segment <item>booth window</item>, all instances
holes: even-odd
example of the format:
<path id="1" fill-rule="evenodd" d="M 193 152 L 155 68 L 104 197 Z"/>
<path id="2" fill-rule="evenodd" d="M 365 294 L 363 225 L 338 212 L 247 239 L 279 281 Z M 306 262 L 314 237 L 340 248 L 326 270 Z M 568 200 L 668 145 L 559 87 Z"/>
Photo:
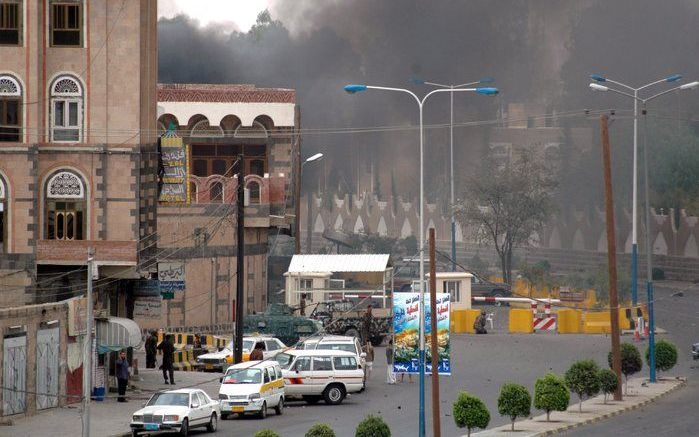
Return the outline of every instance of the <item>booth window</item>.
<path id="1" fill-rule="evenodd" d="M 445 281 L 443 284 L 443 293 L 449 293 L 451 302 L 461 302 L 460 291 L 460 281 Z"/>

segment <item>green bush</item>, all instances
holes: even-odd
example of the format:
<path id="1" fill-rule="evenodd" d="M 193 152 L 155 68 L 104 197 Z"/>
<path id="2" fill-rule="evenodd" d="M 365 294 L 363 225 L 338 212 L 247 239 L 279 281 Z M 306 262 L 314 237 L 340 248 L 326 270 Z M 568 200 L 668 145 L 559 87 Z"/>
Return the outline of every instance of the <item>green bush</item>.
<path id="1" fill-rule="evenodd" d="M 264 429 L 264 430 L 257 431 L 254 435 L 254 437 L 281 437 L 279 434 L 274 431 L 268 429 Z"/>
<path id="2" fill-rule="evenodd" d="M 388 426 L 380 416 L 369 415 L 356 427 L 355 437 L 391 437 L 391 432 Z"/>
<path id="3" fill-rule="evenodd" d="M 592 360 L 580 360 L 572 365 L 565 374 L 565 381 L 570 391 L 578 395 L 579 399 L 579 412 L 582 412 L 582 401 L 585 396 L 591 397 L 597 394 L 600 389 L 600 383 L 598 375 L 599 371 L 598 365 Z"/>
<path id="4" fill-rule="evenodd" d="M 600 388 L 604 395 L 604 403 L 606 404 L 607 399 L 608 395 L 615 392 L 619 384 L 617 376 L 615 372 L 609 369 L 601 369 L 598 376 L 600 383 Z"/>
<path id="5" fill-rule="evenodd" d="M 470 436 L 471 430 L 475 428 L 485 429 L 488 425 L 490 420 L 490 414 L 484 402 L 478 398 L 466 392 L 461 392 L 458 397 L 453 406 L 453 417 L 458 428 L 467 428 L 467 435 Z"/>
<path id="6" fill-rule="evenodd" d="M 642 369 L 642 359 L 639 351 L 637 347 L 630 343 L 621 343 L 621 371 L 625 378 L 625 394 L 628 394 L 628 380 L 629 376 L 638 372 Z M 612 352 L 610 351 L 608 355 L 608 363 L 610 368 L 613 368 L 612 357 Z"/>
<path id="7" fill-rule="evenodd" d="M 528 416 L 530 413 L 531 401 L 531 397 L 526 387 L 518 384 L 511 383 L 507 383 L 502 386 L 500 394 L 498 398 L 498 410 L 501 415 L 510 417 L 512 426 L 511 428 L 513 432 L 515 423 L 517 417 Z"/>
<path id="8" fill-rule="evenodd" d="M 661 339 L 655 343 L 655 369 L 662 371 L 668 371 L 676 365 L 678 357 L 678 353 L 674 344 L 665 339 Z M 646 361 L 649 365 L 649 349 L 646 349 Z"/>
<path id="9" fill-rule="evenodd" d="M 305 437 L 337 437 L 334 431 L 328 424 L 318 423 L 314 425 L 306 432 Z"/>
<path id="10" fill-rule="evenodd" d="M 547 417 L 547 421 L 550 421 L 550 411 L 566 411 L 570 400 L 570 395 L 565 383 L 564 379 L 552 373 L 548 373 L 542 378 L 537 379 L 535 383 L 534 398 L 534 407 L 538 409 L 546 412 Z"/>

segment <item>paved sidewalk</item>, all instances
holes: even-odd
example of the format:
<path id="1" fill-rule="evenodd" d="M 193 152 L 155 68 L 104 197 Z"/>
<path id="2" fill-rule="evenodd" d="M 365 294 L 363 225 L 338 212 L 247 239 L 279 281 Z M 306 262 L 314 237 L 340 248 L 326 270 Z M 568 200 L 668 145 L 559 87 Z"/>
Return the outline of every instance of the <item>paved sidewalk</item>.
<path id="1" fill-rule="evenodd" d="M 608 399 L 607 404 L 603 404 L 603 396 L 599 396 L 583 402 L 582 407 L 582 413 L 578 413 L 578 403 L 571 404 L 566 412 L 551 412 L 551 422 L 547 422 L 545 414 L 526 420 L 516 421 L 514 434 L 510 424 L 471 434 L 480 437 L 494 437 L 511 436 L 515 434 L 519 437 L 529 437 L 551 435 L 573 428 L 600 421 L 643 406 L 669 393 L 686 385 L 686 379 L 682 378 L 674 379 L 659 379 L 657 384 L 647 384 L 647 379 L 643 378 L 630 379 L 628 386 L 629 395 L 624 397 L 623 401 L 617 402 Z M 571 395 L 571 400 L 575 399 L 576 395 Z"/>
<path id="2" fill-rule="evenodd" d="M 140 408 L 153 392 L 160 390 L 183 388 L 188 386 L 197 385 L 209 392 L 212 387 L 218 387 L 220 373 L 180 372 L 175 372 L 176 386 L 163 384 L 162 372 L 156 369 L 142 369 L 139 376 L 141 380 L 130 381 L 130 386 L 127 392 L 128 403 L 120 403 L 116 401 L 117 393 L 111 393 L 101 402 L 95 401 L 91 402 L 91 437 L 109 437 L 129 435 L 129 424 L 132 413 Z M 81 415 L 82 409 L 82 404 L 74 404 L 67 407 L 47 410 L 31 417 L 13 420 L 13 426 L 0 426 L 0 436 L 25 437 L 48 436 L 58 436 L 69 437 L 81 435 L 82 429 Z"/>

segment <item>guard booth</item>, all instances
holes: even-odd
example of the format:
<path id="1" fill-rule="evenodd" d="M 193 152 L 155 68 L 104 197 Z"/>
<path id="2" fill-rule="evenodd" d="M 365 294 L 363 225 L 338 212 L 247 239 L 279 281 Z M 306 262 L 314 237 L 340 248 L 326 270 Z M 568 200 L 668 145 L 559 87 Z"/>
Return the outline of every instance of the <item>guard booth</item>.
<path id="1" fill-rule="evenodd" d="M 471 283 L 473 275 L 467 272 L 436 272 L 436 288 L 438 293 L 449 293 L 451 298 L 451 308 L 452 312 L 456 310 L 464 310 L 471 309 Z M 426 289 L 429 293 L 429 284 L 430 276 L 428 272 L 425 276 Z M 412 290 L 419 291 L 419 284 L 415 280 L 412 286 Z"/>

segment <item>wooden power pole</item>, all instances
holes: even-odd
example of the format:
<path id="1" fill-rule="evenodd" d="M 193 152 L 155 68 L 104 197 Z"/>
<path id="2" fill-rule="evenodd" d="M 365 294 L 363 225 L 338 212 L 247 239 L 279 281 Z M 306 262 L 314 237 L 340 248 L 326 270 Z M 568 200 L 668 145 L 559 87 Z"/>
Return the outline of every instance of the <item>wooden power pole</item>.
<path id="1" fill-rule="evenodd" d="M 435 240 L 435 229 L 430 227 L 429 232 L 430 281 L 429 289 L 430 293 L 430 322 L 431 344 L 431 358 L 432 370 L 431 374 L 432 384 L 432 393 L 433 437 L 441 437 L 440 409 L 439 382 L 439 374 L 438 367 L 439 363 L 438 336 L 437 324 L 439 315 L 437 311 L 436 292 L 437 294 L 436 285 Z"/>
<path id="2" fill-rule="evenodd" d="M 617 289 L 616 247 L 615 234 L 615 224 L 612 185 L 611 160 L 608 120 L 607 114 L 601 116 L 601 134 L 605 197 L 606 221 L 608 261 L 609 283 L 609 305 L 611 326 L 612 364 L 613 371 L 617 376 L 619 383 L 614 394 L 614 398 L 617 402 L 622 400 L 621 380 L 622 382 L 621 369 L 620 336 L 619 317 L 619 309 Z"/>
<path id="3" fill-rule="evenodd" d="M 236 236 L 237 251 L 236 290 L 235 329 L 234 344 L 234 363 L 241 363 L 243 360 L 243 341 L 245 300 L 244 281 L 245 277 L 244 266 L 245 246 L 244 227 L 245 187 L 244 157 L 243 154 L 239 154 L 238 159 L 236 209 L 237 207 Z"/>

